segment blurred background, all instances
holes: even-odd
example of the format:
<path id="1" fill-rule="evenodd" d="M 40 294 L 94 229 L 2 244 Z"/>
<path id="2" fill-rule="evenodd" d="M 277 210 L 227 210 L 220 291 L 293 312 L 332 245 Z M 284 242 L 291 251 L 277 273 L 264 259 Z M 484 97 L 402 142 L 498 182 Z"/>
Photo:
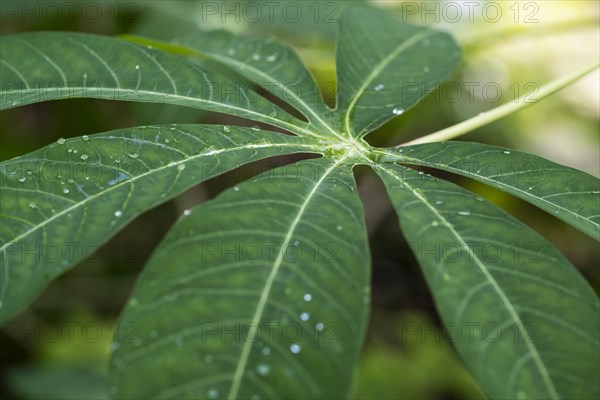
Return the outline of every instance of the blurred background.
<path id="1" fill-rule="evenodd" d="M 444 128 L 536 89 L 544 83 L 597 59 L 600 53 L 599 1 L 466 1 L 370 1 L 406 22 L 436 26 L 453 33 L 464 50 L 463 62 L 455 74 L 416 107 L 368 136 L 369 143 L 387 147 Z M 105 383 L 114 324 L 140 271 L 151 252 L 183 210 L 206 201 L 236 182 L 245 174 L 235 171 L 192 188 L 178 198 L 143 215 L 103 246 L 93 256 L 54 282 L 38 299 L 0 331 L 0 399 L 106 399 Z M 365 207 L 373 260 L 372 314 L 357 376 L 356 399 L 475 399 L 483 396 L 440 331 L 440 322 L 418 266 L 399 230 L 396 218 L 379 180 L 366 167 L 355 170 Z M 124 1 L 84 2 L 4 1 L 0 4 L 1 34 L 41 30 L 66 30 L 108 35 L 134 34 L 167 41 L 203 30 L 223 28 L 243 34 L 274 35 L 294 46 L 319 82 L 327 101 L 333 104 L 335 98 L 331 83 L 335 81 L 334 51 L 337 21 L 344 7 L 358 1 L 277 1 L 273 13 L 262 2 L 222 1 Z M 460 138 L 527 151 L 598 176 L 600 172 L 599 143 L 599 75 L 597 70 L 567 89 L 522 112 Z M 78 99 L 25 106 L 0 113 L 0 161 L 38 149 L 63 137 L 78 136 L 139 125 L 167 123 L 233 123 L 227 116 L 170 106 Z M 515 198 L 465 178 L 443 175 L 492 201 L 536 230 L 563 252 L 598 292 L 600 288 L 600 248 L 596 242 L 551 216 Z M 276 161 L 285 164 L 298 159 L 283 157 Z M 253 171 L 267 168 L 267 163 L 257 163 Z"/>

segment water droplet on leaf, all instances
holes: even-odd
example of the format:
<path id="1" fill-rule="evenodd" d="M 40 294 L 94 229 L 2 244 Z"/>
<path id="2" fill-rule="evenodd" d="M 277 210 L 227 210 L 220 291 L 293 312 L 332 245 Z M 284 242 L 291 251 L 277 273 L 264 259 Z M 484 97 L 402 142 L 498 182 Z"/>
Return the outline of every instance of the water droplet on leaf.
<path id="1" fill-rule="evenodd" d="M 270 372 L 270 369 L 269 365 L 263 363 L 258 365 L 256 369 L 259 375 L 263 376 L 267 376 Z"/>

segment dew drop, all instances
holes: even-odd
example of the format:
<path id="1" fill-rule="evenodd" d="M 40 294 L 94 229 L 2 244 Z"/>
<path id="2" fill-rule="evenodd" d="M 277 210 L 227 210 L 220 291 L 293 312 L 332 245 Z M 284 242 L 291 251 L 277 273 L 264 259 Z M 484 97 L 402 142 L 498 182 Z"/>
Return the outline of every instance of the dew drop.
<path id="1" fill-rule="evenodd" d="M 84 161 L 88 159 L 89 157 L 89 155 L 85 153 L 84 153 L 80 156 L 81 160 L 85 160 Z"/>
<path id="2" fill-rule="evenodd" d="M 275 54 L 271 55 L 267 57 L 266 56 L 266 61 L 270 62 L 274 62 L 277 58 L 277 55 Z"/>
<path id="3" fill-rule="evenodd" d="M 34 209 L 38 208 L 37 207 L 36 203 L 32 202 L 30 202 L 29 205 L 30 208 Z"/>
<path id="4" fill-rule="evenodd" d="M 68 188 L 64 188 L 63 191 L 64 194 L 68 194 L 70 192 Z"/>
<path id="5" fill-rule="evenodd" d="M 397 107 L 392 110 L 392 111 L 394 115 L 402 115 L 404 113 L 404 109 Z"/>
<path id="6" fill-rule="evenodd" d="M 450 281 L 451 279 L 449 275 L 445 273 L 442 276 L 443 280 L 446 281 Z"/>
<path id="7" fill-rule="evenodd" d="M 290 347 L 290 351 L 294 354 L 298 354 L 301 350 L 301 347 L 297 344 L 292 344 Z"/>
<path id="8" fill-rule="evenodd" d="M 192 212 L 188 209 L 187 209 L 183 211 L 183 215 L 185 216 L 189 216 L 191 213 Z"/>
<path id="9" fill-rule="evenodd" d="M 503 151 L 504 154 L 511 154 L 511 152 L 509 151 Z"/>
<path id="10" fill-rule="evenodd" d="M 234 191 L 239 192 L 240 190 L 241 189 L 237 186 L 234 186 L 233 189 Z"/>
<path id="11" fill-rule="evenodd" d="M 139 154 L 135 153 L 126 153 L 128 157 L 135 159 L 139 158 Z"/>
<path id="12" fill-rule="evenodd" d="M 436 206 L 437 205 L 439 205 L 443 204 L 443 201 L 439 200 L 437 201 L 435 201 Z"/>
<path id="13" fill-rule="evenodd" d="M 263 376 L 267 376 L 270 372 L 270 366 L 266 364 L 262 363 L 260 364 L 258 364 L 256 369 L 259 375 Z"/>
<path id="14" fill-rule="evenodd" d="M 310 318 L 310 314 L 306 312 L 302 312 L 304 313 L 300 314 L 300 319 L 303 321 L 308 321 Z"/>
<path id="15" fill-rule="evenodd" d="M 262 354 L 266 356 L 270 355 L 271 353 L 271 349 L 268 347 L 266 347 L 262 349 Z"/>
<path id="16" fill-rule="evenodd" d="M 209 399 L 217 399 L 219 395 L 219 394 L 218 390 L 214 389 L 210 389 L 209 391 L 208 389 L 207 395 Z"/>
<path id="17" fill-rule="evenodd" d="M 89 141 L 89 136 L 87 135 L 83 135 L 82 138 L 83 141 Z"/>
<path id="18" fill-rule="evenodd" d="M 430 68 L 428 67 L 424 67 L 423 70 L 424 73 L 426 73 L 430 72 Z"/>
<path id="19" fill-rule="evenodd" d="M 23 178 L 19 178 L 18 181 L 22 183 L 23 183 L 25 182 L 27 178 L 25 177 L 21 177 Z"/>
<path id="20" fill-rule="evenodd" d="M 73 150 L 69 148 L 67 151 L 68 153 L 72 153 Z"/>
<path id="21" fill-rule="evenodd" d="M 385 87 L 385 85 L 381 84 L 379 84 L 375 86 L 374 89 L 376 91 L 380 91 L 384 89 Z"/>
<path id="22" fill-rule="evenodd" d="M 259 61 L 261 57 L 260 56 L 259 54 L 254 54 L 252 57 L 253 60 L 255 61 Z"/>
<path id="23" fill-rule="evenodd" d="M 322 322 L 319 322 L 315 324 L 315 329 L 320 332 L 321 331 L 323 331 L 325 326 L 324 325 Z"/>
<path id="24" fill-rule="evenodd" d="M 261 131 L 261 128 L 257 126 L 253 126 L 251 129 L 255 131 Z"/>
<path id="25" fill-rule="evenodd" d="M 301 243 L 297 240 L 295 240 L 292 244 L 294 245 L 292 246 L 298 247 L 300 244 Z"/>
<path id="26" fill-rule="evenodd" d="M 177 170 L 179 171 L 183 171 L 186 167 L 185 164 L 180 164 L 177 166 Z"/>
<path id="27" fill-rule="evenodd" d="M 339 225 L 335 228 L 339 231 L 342 231 L 343 229 L 344 228 L 340 225 Z"/>
<path id="28" fill-rule="evenodd" d="M 231 132 L 231 128 L 227 126 L 223 126 L 223 131 L 227 133 Z"/>
<path id="29" fill-rule="evenodd" d="M 439 225 L 439 222 L 437 221 L 433 221 L 431 224 L 431 226 L 435 227 Z"/>
<path id="30" fill-rule="evenodd" d="M 114 212 L 114 216 L 118 218 L 122 216 L 122 214 L 123 214 L 121 210 L 118 210 Z"/>
<path id="31" fill-rule="evenodd" d="M 58 144 L 62 144 L 61 145 L 66 143 L 66 140 L 63 138 L 59 138 L 57 141 Z"/>
<path id="32" fill-rule="evenodd" d="M 140 68 L 139 64 L 138 66 L 137 64 L 135 67 L 136 70 L 139 70 Z"/>
<path id="33" fill-rule="evenodd" d="M 304 301 L 309 302 L 312 300 L 312 295 L 308 293 L 306 293 L 303 297 Z"/>
<path id="34" fill-rule="evenodd" d="M 169 139 L 165 139 L 164 142 L 166 144 L 170 143 L 170 140 Z"/>
<path id="35" fill-rule="evenodd" d="M 463 216 L 467 216 L 471 215 L 471 212 L 469 210 L 465 210 L 463 211 L 459 211 L 458 214 Z"/>

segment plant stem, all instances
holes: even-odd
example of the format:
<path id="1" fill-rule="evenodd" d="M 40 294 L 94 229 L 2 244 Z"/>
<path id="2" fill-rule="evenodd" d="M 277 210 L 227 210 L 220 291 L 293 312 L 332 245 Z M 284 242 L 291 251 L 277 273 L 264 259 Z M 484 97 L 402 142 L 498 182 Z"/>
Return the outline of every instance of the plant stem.
<path id="1" fill-rule="evenodd" d="M 481 113 L 474 117 L 457 124 L 433 133 L 402 144 L 396 147 L 402 146 L 444 141 L 452 139 L 465 134 L 502 118 L 536 103 L 571 84 L 600 66 L 600 59 L 591 64 L 576 70 L 564 76 L 541 87 L 537 93 L 535 98 L 531 98 L 532 93 L 528 93 L 520 97 L 513 102 L 506 103 L 491 110 Z"/>

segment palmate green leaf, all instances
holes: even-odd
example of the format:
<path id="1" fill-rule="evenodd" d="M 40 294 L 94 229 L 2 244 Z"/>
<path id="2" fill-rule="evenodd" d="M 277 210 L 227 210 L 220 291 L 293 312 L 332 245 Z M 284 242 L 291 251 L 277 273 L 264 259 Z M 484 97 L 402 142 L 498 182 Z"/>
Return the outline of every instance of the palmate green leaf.
<path id="1" fill-rule="evenodd" d="M 337 112 L 344 130 L 350 136 L 361 137 L 413 106 L 430 91 L 456 67 L 460 59 L 460 49 L 450 35 L 430 28 L 402 24 L 386 12 L 364 7 L 349 7 L 341 20 L 336 59 L 337 72 L 338 100 Z"/>
<path id="2" fill-rule="evenodd" d="M 367 316 L 370 259 L 363 213 L 351 170 L 353 163 L 344 157 L 307 160 L 262 174 L 254 181 L 247 181 L 195 209 L 176 224 L 149 261 L 119 322 L 120 326 L 135 326 L 136 336 L 119 336 L 112 362 L 111 396 L 121 399 L 136 398 L 182 399 L 187 398 L 343 398 L 348 397 L 353 370 L 362 341 Z"/>
<path id="3" fill-rule="evenodd" d="M 433 181 L 395 163 L 426 165 L 463 174 L 455 159 L 461 155 L 488 162 L 501 154 L 485 155 L 462 148 L 454 157 L 447 149 L 436 155 L 433 147 L 410 147 L 410 158 L 397 151 L 374 149 L 361 137 L 414 105 L 456 66 L 461 53 L 449 34 L 403 24 L 381 11 L 352 6 L 343 16 L 337 54 L 338 107 L 331 111 L 324 103 L 309 72 L 291 49 L 271 39 L 238 37 L 224 32 L 204 33 L 167 46 L 71 33 L 30 33 L 0 38 L 1 109 L 52 99 L 83 97 L 174 104 L 230 114 L 288 130 L 299 137 L 232 127 L 182 126 L 136 128 L 69 140 L 1 164 L 1 214 L 0 317 L 5 318 L 29 301 L 48 281 L 82 259 L 91 251 L 140 213 L 176 195 L 188 187 L 244 163 L 273 155 L 307 152 L 324 155 L 261 175 L 258 180 L 243 183 L 182 217 L 151 258 L 120 321 L 112 364 L 111 395 L 116 398 L 349 398 L 350 380 L 365 329 L 368 297 L 369 256 L 362 214 L 351 170 L 358 163 L 372 165 L 385 180 L 407 236 L 420 259 L 444 321 L 461 323 L 462 335 L 455 345 L 487 393 L 494 398 L 534 397 L 543 398 L 599 396 L 594 378 L 599 368 L 588 355 L 598 353 L 598 300 L 577 271 L 544 240 L 493 206 L 448 183 Z M 589 234 L 598 221 L 584 195 L 540 193 L 546 183 L 530 188 L 482 170 L 477 178 L 558 214 Z M 569 190 L 592 190 L 590 199 L 597 195 L 589 180 L 568 182 L 575 175 L 561 168 L 560 181 Z M 289 114 L 268 100 L 274 95 L 305 116 L 308 123 Z M 263 98 L 244 86 L 248 83 L 267 92 Z M 486 323 L 496 323 L 503 336 L 493 343 L 496 324 L 490 329 Z M 242 77 L 243 86 L 226 77 L 233 72 Z M 477 340 L 469 340 L 472 327 Z"/>
<path id="4" fill-rule="evenodd" d="M 38 102 L 79 97 L 126 101 L 154 102 L 186 106 L 244 117 L 287 129 L 293 128 L 301 134 L 306 124 L 281 109 L 249 88 L 229 80 L 215 72 L 207 70 L 183 57 L 166 53 L 120 39 L 80 33 L 34 32 L 0 37 L 0 81 L 2 90 L 0 110 Z"/>
<path id="5" fill-rule="evenodd" d="M 569 262 L 553 247 L 537 234 L 492 204 L 453 184 L 433 178 L 401 166 L 390 164 L 375 167 L 384 182 L 399 217 L 401 228 L 421 265 L 450 339 L 483 389 L 493 399 L 518 399 L 599 398 L 597 379 L 600 373 L 597 356 L 599 349 L 600 306 L 597 297 L 589 285 Z"/>
<path id="6" fill-rule="evenodd" d="M 193 185 L 255 160 L 275 155 L 316 151 L 317 147 L 300 138 L 239 127 L 225 127 L 213 125 L 172 125 L 141 127 L 64 140 L 24 156 L 0 163 L 0 223 L 0 278 L 0 319 L 4 320 L 26 304 L 54 278 L 93 252 L 112 235 L 141 213 L 175 196 Z"/>
<path id="7" fill-rule="evenodd" d="M 447 171 L 480 181 L 514 195 L 539 207 L 594 238 L 600 241 L 600 180 L 584 172 L 554 163 L 541 157 L 531 154 L 478 143 L 458 142 L 445 142 L 403 147 L 386 150 L 381 162 L 389 161 L 431 167 Z"/>

